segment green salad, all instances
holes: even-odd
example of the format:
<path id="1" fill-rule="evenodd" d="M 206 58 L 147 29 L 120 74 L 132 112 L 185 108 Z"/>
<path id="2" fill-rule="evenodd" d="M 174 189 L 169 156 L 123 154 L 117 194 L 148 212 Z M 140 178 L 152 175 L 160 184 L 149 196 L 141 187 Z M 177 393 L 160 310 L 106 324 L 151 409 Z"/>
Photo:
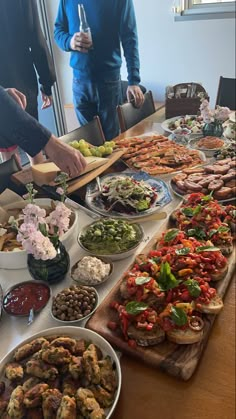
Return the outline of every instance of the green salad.
<path id="1" fill-rule="evenodd" d="M 103 255 L 120 253 L 129 250 L 137 245 L 142 237 L 142 231 L 138 224 L 132 224 L 127 221 L 119 219 L 106 219 L 100 220 L 94 223 L 86 229 L 86 231 L 80 236 L 80 240 L 83 246 L 90 251 L 95 253 L 99 255 Z"/>

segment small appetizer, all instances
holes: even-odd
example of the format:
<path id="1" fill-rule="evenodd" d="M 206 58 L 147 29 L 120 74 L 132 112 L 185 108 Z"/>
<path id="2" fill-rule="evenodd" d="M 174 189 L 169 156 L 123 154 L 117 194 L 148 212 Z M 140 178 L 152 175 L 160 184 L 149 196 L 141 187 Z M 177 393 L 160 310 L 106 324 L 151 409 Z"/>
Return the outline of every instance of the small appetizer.
<path id="1" fill-rule="evenodd" d="M 193 314 L 193 305 L 186 303 L 177 303 L 174 305 L 169 303 L 164 310 L 159 316 L 158 320 L 162 327 L 165 331 L 167 337 L 171 342 L 179 344 L 191 344 L 196 343 L 202 340 L 203 336 L 204 323 L 203 319 L 199 316 Z"/>
<path id="2" fill-rule="evenodd" d="M 201 240 L 209 240 L 220 249 L 222 253 L 227 255 L 233 252 L 233 237 L 230 230 L 234 227 L 229 221 L 233 219 L 235 207 L 233 206 L 224 207 L 214 200 L 211 195 L 205 196 L 200 193 L 195 193 L 190 195 L 180 208 L 174 211 L 171 216 L 171 220 L 177 225 L 179 229 L 185 231 L 188 236 L 193 236 Z M 227 210 L 228 212 L 228 218 L 227 215 Z"/>

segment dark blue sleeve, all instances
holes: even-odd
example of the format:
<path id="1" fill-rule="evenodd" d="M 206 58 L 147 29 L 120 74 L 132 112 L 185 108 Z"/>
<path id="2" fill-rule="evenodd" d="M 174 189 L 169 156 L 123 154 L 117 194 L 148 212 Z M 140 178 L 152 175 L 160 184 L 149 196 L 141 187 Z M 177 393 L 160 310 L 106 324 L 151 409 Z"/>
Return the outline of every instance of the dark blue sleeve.
<path id="1" fill-rule="evenodd" d="M 14 145 L 18 145 L 32 157 L 39 153 L 44 148 L 51 136 L 51 132 L 45 128 L 35 119 L 23 110 L 20 107 L 9 95 L 0 85 L 0 148 L 8 148 Z"/>
<path id="2" fill-rule="evenodd" d="M 126 62 L 128 75 L 128 85 L 137 85 L 140 83 L 140 79 L 139 70 L 140 66 L 138 46 L 138 39 L 136 21 L 134 9 L 133 2 L 132 0 L 123 0 L 123 8 L 121 17 L 120 30 L 120 36 Z"/>
<path id="3" fill-rule="evenodd" d="M 62 50 L 67 51 L 71 51 L 70 46 L 70 42 L 72 37 L 69 33 L 68 30 L 68 22 L 66 13 L 65 8 L 65 0 L 60 0 L 57 17 L 56 18 L 54 29 L 54 38 L 57 44 Z"/>

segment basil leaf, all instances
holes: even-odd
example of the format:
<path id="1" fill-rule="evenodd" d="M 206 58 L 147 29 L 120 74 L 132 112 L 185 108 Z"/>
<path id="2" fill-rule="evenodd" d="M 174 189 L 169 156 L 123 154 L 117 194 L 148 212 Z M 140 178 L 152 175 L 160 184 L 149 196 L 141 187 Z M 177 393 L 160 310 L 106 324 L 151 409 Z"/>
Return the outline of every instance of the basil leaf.
<path id="1" fill-rule="evenodd" d="M 186 247 L 184 248 L 175 250 L 175 253 L 178 255 L 186 255 L 190 252 L 190 248 Z"/>
<path id="2" fill-rule="evenodd" d="M 232 217 L 235 218 L 236 218 L 236 210 L 233 210 L 232 213 Z"/>
<path id="3" fill-rule="evenodd" d="M 151 279 L 151 277 L 136 277 L 135 280 L 136 285 L 142 285 L 149 282 Z"/>
<path id="4" fill-rule="evenodd" d="M 189 217 L 193 217 L 193 216 L 198 214 L 201 211 L 202 207 L 200 204 L 198 205 L 194 209 L 190 207 L 182 208 L 181 211 L 183 214 Z"/>
<path id="5" fill-rule="evenodd" d="M 198 246 L 200 247 L 196 247 L 196 252 L 198 253 L 206 251 L 214 252 L 212 251 L 217 251 L 221 250 L 217 247 L 213 246 Z"/>
<path id="6" fill-rule="evenodd" d="M 177 229 L 173 229 L 169 231 L 165 234 L 164 239 L 164 241 L 167 242 L 171 241 L 179 234 L 179 230 Z"/>
<path id="7" fill-rule="evenodd" d="M 128 314 L 135 315 L 137 315 L 144 311 L 148 308 L 148 305 L 142 302 L 132 301 L 128 303 L 127 303 L 125 307 L 126 310 Z"/>
<path id="8" fill-rule="evenodd" d="M 220 233 L 227 232 L 229 231 L 229 227 L 224 226 L 220 226 L 217 231 Z"/>
<path id="9" fill-rule="evenodd" d="M 210 201 L 212 198 L 213 192 L 212 190 L 210 194 L 205 196 L 202 198 L 201 197 L 201 201 Z"/>
<path id="10" fill-rule="evenodd" d="M 210 230 L 208 235 L 210 239 L 215 233 L 217 233 L 218 230 L 217 229 L 213 229 L 211 230 Z"/>
<path id="11" fill-rule="evenodd" d="M 192 237 L 196 237 L 200 239 L 201 240 L 206 238 L 206 234 L 205 231 L 198 227 L 197 227 L 193 229 L 188 229 L 187 231 L 187 235 Z"/>
<path id="12" fill-rule="evenodd" d="M 181 213 L 187 216 L 188 217 L 192 217 L 194 214 L 194 212 L 192 208 L 185 207 L 187 208 L 182 208 L 181 211 Z"/>
<path id="13" fill-rule="evenodd" d="M 201 289 L 199 285 L 198 281 L 197 281 L 193 279 L 190 279 L 184 282 L 185 286 L 186 285 L 189 292 L 191 296 L 196 298 L 200 295 L 201 291 Z"/>
<path id="14" fill-rule="evenodd" d="M 183 309 L 173 306 L 171 308 L 171 318 L 174 323 L 178 326 L 184 326 L 188 321 L 187 315 Z"/>

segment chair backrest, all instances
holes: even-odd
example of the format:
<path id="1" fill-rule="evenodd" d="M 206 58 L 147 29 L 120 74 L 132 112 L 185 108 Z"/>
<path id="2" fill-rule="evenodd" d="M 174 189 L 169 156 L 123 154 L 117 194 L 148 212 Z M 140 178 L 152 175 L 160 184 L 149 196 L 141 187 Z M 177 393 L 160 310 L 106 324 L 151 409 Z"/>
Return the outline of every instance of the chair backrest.
<path id="1" fill-rule="evenodd" d="M 122 96 L 121 101 L 122 99 L 122 104 L 127 102 L 127 94 L 126 94 L 128 86 L 128 81 L 122 80 L 121 81 L 121 92 Z M 139 86 L 143 93 L 144 94 L 145 94 L 147 90 L 144 86 L 140 84 Z"/>
<path id="2" fill-rule="evenodd" d="M 216 105 L 222 106 L 226 106 L 232 110 L 236 110 L 236 100 L 235 95 L 236 83 L 236 79 L 234 78 L 227 78 L 220 76 L 217 95 L 216 100 Z"/>
<path id="3" fill-rule="evenodd" d="M 132 103 L 124 103 L 123 105 L 119 105 L 117 106 L 117 110 L 120 128 L 121 132 L 123 132 L 130 128 L 142 120 L 155 112 L 155 107 L 153 99 L 152 93 L 153 92 L 149 91 L 144 94 L 145 99 L 143 105 L 139 108 L 134 107 Z"/>
<path id="4" fill-rule="evenodd" d="M 10 187 L 10 189 L 12 185 L 11 176 L 12 174 L 17 172 L 22 169 L 21 168 L 19 164 L 15 155 L 12 155 L 10 159 L 2 163 L 0 163 L 0 193 L 2 193 L 5 189 Z"/>
<path id="5" fill-rule="evenodd" d="M 98 116 L 95 116 L 93 120 L 89 122 L 85 125 L 78 128 L 60 137 L 59 137 L 63 142 L 67 143 L 76 140 L 84 139 L 85 140 L 89 143 L 95 146 L 99 146 L 103 144 L 105 141 L 105 137 L 102 128 L 100 120 Z"/>
<path id="6" fill-rule="evenodd" d="M 200 97 L 198 96 L 201 92 L 205 94 L 205 96 L 209 98 L 205 89 L 201 84 L 193 82 L 189 82 L 187 83 L 180 83 L 173 86 L 168 86 L 166 88 L 165 111 L 165 115 L 166 119 L 171 118 L 176 116 L 187 115 L 194 115 L 198 114 L 201 103 Z M 169 91 L 171 87 L 171 92 Z M 170 92 L 172 94 L 169 96 Z"/>

